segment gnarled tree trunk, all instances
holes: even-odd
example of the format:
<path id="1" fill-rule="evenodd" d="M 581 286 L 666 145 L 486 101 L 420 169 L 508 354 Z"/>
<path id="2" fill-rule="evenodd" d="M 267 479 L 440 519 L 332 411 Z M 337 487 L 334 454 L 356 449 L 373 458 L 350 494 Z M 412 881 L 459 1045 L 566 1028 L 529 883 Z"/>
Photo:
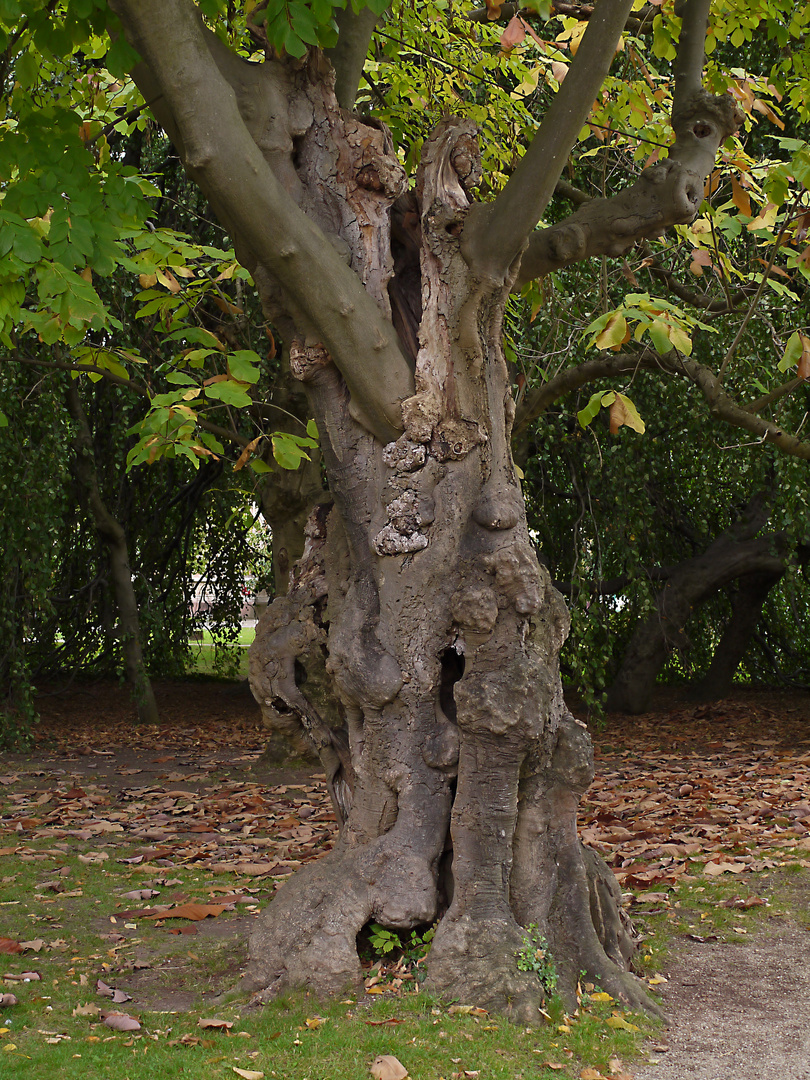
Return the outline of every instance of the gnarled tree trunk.
<path id="1" fill-rule="evenodd" d="M 620 996 L 638 1003 L 644 996 L 626 969 L 631 946 L 616 913 L 616 901 L 576 838 L 576 807 L 594 771 L 588 733 L 563 704 L 556 659 L 569 625 L 564 604 L 535 558 L 509 448 L 513 404 L 500 343 L 500 322 L 510 280 L 496 287 L 475 278 L 460 254 L 456 238 L 468 207 L 467 187 L 477 180 L 477 153 L 472 126 L 462 121 L 444 123 L 425 147 L 420 181 L 419 228 L 424 302 L 416 363 L 416 393 L 404 403 L 405 432 L 386 445 L 354 422 L 344 382 L 322 350 L 301 348 L 293 364 L 310 391 L 335 503 L 327 518 L 322 509 L 310 520 L 307 549 L 288 597 L 275 601 L 259 627 L 251 655 L 251 685 L 264 709 L 301 718 L 304 730 L 322 757 L 342 831 L 337 849 L 287 883 L 252 935 L 250 976 L 253 986 L 270 995 L 303 983 L 331 993 L 361 978 L 355 938 L 367 922 L 408 929 L 441 918 L 429 959 L 429 985 L 451 996 L 534 1018 L 543 994 L 536 976 L 516 969 L 523 927 L 533 922 L 547 935 L 560 968 L 562 988 L 570 995 L 583 968 Z M 344 716 L 324 716 L 321 676 L 323 650 Z M 607 956 L 592 919 L 588 868 L 594 881 L 594 907 L 612 957 Z"/>

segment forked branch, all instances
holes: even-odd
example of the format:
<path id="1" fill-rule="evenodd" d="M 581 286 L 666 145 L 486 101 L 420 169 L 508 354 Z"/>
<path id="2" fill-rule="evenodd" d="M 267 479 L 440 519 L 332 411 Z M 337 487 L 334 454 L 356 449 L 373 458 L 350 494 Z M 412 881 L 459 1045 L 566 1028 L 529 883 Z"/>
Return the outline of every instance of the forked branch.
<path id="1" fill-rule="evenodd" d="M 469 265 L 483 276 L 501 282 L 540 219 L 608 71 L 634 0 L 599 0 L 566 77 L 545 116 L 538 131 L 505 187 L 493 203 L 476 205 L 469 213 L 462 236 L 462 250 Z"/>
<path id="2" fill-rule="evenodd" d="M 595 255 L 622 255 L 639 240 L 657 237 L 669 226 L 692 222 L 703 198 L 705 180 L 713 167 L 719 146 L 738 128 L 741 118 L 730 95 L 714 97 L 702 88 L 705 38 L 710 0 L 686 0 L 675 70 L 672 123 L 676 138 L 667 158 L 644 170 L 636 182 L 613 198 L 594 200 L 560 223 L 533 235 L 522 261 L 516 288 L 532 279 Z"/>

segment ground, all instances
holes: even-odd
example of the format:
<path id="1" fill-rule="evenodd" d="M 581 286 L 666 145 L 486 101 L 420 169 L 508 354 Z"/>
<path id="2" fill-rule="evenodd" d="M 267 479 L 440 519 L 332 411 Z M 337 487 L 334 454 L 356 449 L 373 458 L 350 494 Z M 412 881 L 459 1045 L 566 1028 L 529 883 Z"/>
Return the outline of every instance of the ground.
<path id="1" fill-rule="evenodd" d="M 648 1052 L 659 1063 L 633 1066 L 635 1080 L 730 1080 L 810 1080 L 810 979 L 804 961 L 810 950 L 807 909 L 810 877 L 810 696 L 749 690 L 710 707 L 690 705 L 672 693 L 659 695 L 655 711 L 636 718 L 613 716 L 593 729 L 598 773 L 580 811 L 582 835 L 607 858 L 625 891 L 626 903 L 645 936 L 645 974 L 672 1018 L 672 1026 Z M 110 858 L 126 865 L 130 883 L 100 901 L 91 930 L 115 961 L 109 978 L 141 1009 L 190 1010 L 238 979 L 249 922 L 291 871 L 330 847 L 336 826 L 318 771 L 302 762 L 268 765 L 261 759 L 264 740 L 258 709 L 245 685 L 193 681 L 155 686 L 163 718 L 159 727 L 138 727 L 124 687 L 105 684 L 45 688 L 38 702 L 42 717 L 32 752 L 0 757 L 0 882 L 5 854 L 42 862 L 37 889 L 36 935 L 68 923 L 68 914 L 73 882 L 53 880 L 60 853 L 81 846 L 85 863 Z M 190 980 L 177 944 L 223 946 L 209 982 Z M 189 891 L 189 870 L 202 874 L 205 893 Z M 173 893 L 175 866 L 184 870 L 183 891 Z M 21 901 L 2 898 L 0 914 Z"/>

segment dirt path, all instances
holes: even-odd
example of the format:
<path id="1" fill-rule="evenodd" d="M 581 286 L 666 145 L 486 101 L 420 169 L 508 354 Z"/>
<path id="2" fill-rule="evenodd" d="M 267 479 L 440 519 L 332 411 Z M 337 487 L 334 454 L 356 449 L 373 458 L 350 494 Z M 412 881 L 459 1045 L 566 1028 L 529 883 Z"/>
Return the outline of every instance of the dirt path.
<path id="1" fill-rule="evenodd" d="M 810 932 L 790 920 L 775 920 L 747 944 L 687 943 L 669 969 L 663 1002 L 672 1024 L 650 1048 L 650 1062 L 633 1070 L 634 1080 L 810 1080 Z"/>

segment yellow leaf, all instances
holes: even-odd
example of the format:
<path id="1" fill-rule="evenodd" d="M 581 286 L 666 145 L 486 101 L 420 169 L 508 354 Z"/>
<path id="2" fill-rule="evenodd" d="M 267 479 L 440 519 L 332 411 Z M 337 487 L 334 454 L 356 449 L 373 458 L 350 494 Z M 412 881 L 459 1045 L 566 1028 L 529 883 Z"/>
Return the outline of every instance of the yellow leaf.
<path id="1" fill-rule="evenodd" d="M 611 995 L 603 991 L 599 991 L 591 994 L 590 995 L 591 1000 L 595 1001 L 604 1002 L 610 1002 L 614 1000 Z"/>
<path id="2" fill-rule="evenodd" d="M 385 992 L 383 987 L 375 985 L 366 988 L 366 994 L 381 994 Z"/>
<path id="3" fill-rule="evenodd" d="M 157 282 L 157 274 L 140 274 L 138 279 L 142 288 L 147 289 L 153 287 Z"/>
<path id="4" fill-rule="evenodd" d="M 164 285 L 171 293 L 176 294 L 181 290 L 181 287 L 175 276 L 168 270 L 164 272 L 159 270 L 157 272 L 157 281 Z"/>
<path id="5" fill-rule="evenodd" d="M 747 229 L 752 232 L 765 229 L 772 230 L 775 224 L 778 209 L 774 204 L 768 203 L 752 221 L 747 224 Z"/>
<path id="6" fill-rule="evenodd" d="M 560 1033 L 570 1033 L 571 1027 L 565 1024 L 557 1025 L 557 1031 Z"/>
<path id="7" fill-rule="evenodd" d="M 602 1073 L 596 1069 L 589 1067 L 585 1067 L 580 1074 L 580 1080 L 606 1080 Z"/>
<path id="8" fill-rule="evenodd" d="M 232 1070 L 245 1080 L 263 1080 L 265 1073 L 260 1071 L 247 1070 L 239 1068 L 235 1066 L 231 1066 Z"/>
<path id="9" fill-rule="evenodd" d="M 327 1022 L 327 1018 L 316 1016 L 315 1017 L 305 1018 L 305 1024 L 308 1029 L 316 1029 Z"/>
<path id="10" fill-rule="evenodd" d="M 599 349 L 611 349 L 616 350 L 629 339 L 630 334 L 625 317 L 618 313 L 614 313 L 608 321 L 605 327 L 597 336 L 593 344 Z"/>
<path id="11" fill-rule="evenodd" d="M 636 1032 L 640 1029 L 635 1025 L 630 1023 L 617 1013 L 614 1013 L 612 1016 L 606 1019 L 605 1023 L 612 1028 Z"/>

